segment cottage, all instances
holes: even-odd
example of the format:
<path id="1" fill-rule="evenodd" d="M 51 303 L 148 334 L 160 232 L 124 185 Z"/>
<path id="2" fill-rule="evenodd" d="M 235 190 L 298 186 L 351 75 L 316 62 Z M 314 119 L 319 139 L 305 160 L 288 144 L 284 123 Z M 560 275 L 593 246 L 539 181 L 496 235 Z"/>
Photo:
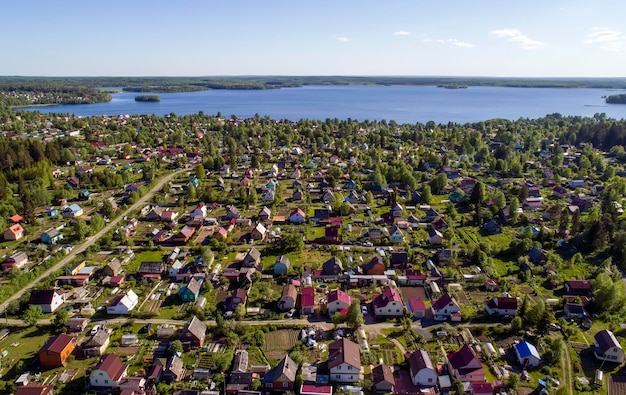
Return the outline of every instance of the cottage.
<path id="1" fill-rule="evenodd" d="M 522 341 L 514 345 L 514 350 L 517 357 L 519 363 L 525 368 L 530 368 L 539 366 L 541 362 L 541 358 L 535 346 L 530 343 L 526 341 Z"/>
<path id="2" fill-rule="evenodd" d="M 309 315 L 314 314 L 315 306 L 315 289 L 312 287 L 303 287 L 301 290 L 301 316 L 305 317 L 305 316 Z"/>
<path id="3" fill-rule="evenodd" d="M 18 251 L 7 258 L 5 260 L 2 264 L 2 270 L 7 271 L 14 267 L 21 269 L 27 265 L 29 261 L 28 257 L 26 253 L 22 251 Z"/>
<path id="4" fill-rule="evenodd" d="M 563 311 L 565 318 L 573 320 L 580 321 L 588 319 L 589 315 L 583 305 L 579 303 L 566 303 Z"/>
<path id="5" fill-rule="evenodd" d="M 161 279 L 162 274 L 166 271 L 166 265 L 164 262 L 152 261 L 145 261 L 140 263 L 140 266 L 136 273 L 142 278 L 153 279 Z"/>
<path id="6" fill-rule="evenodd" d="M 410 370 L 411 378 L 413 385 L 423 387 L 432 387 L 436 385 L 437 381 L 437 372 L 428 354 L 425 350 L 419 350 L 414 352 L 408 357 L 408 361 Z"/>
<path id="7" fill-rule="evenodd" d="M 386 318 L 393 317 L 402 317 L 404 314 L 404 304 L 399 292 L 396 288 L 388 287 L 383 290 L 382 294 L 373 297 L 373 306 L 376 317 L 382 317 Z"/>
<path id="8" fill-rule="evenodd" d="M 196 228 L 188 225 L 185 225 L 178 233 L 173 236 L 172 240 L 174 243 L 181 244 L 185 244 L 189 242 L 195 233 L 196 232 Z"/>
<path id="9" fill-rule="evenodd" d="M 4 239 L 7 240 L 13 240 L 13 241 L 21 239 L 24 235 L 24 230 L 21 224 L 17 223 L 12 225 L 4 232 Z"/>
<path id="10" fill-rule="evenodd" d="M 293 223 L 294 224 L 301 224 L 305 222 L 306 220 L 306 216 L 303 210 L 299 208 L 297 208 L 293 211 L 292 211 L 289 217 L 289 222 Z"/>
<path id="11" fill-rule="evenodd" d="M 182 378 L 184 373 L 184 364 L 182 358 L 175 354 L 170 357 L 163 371 L 162 376 L 163 380 L 169 383 L 175 382 L 179 382 Z"/>
<path id="12" fill-rule="evenodd" d="M 277 276 L 286 275 L 290 267 L 290 261 L 288 257 L 284 255 L 280 255 L 276 260 L 273 270 L 274 276 Z"/>
<path id="13" fill-rule="evenodd" d="M 345 292 L 341 290 L 334 290 L 329 293 L 327 299 L 327 310 L 328 314 L 332 316 L 334 313 L 348 310 L 352 302 L 351 297 Z"/>
<path id="14" fill-rule="evenodd" d="M 391 242 L 394 243 L 400 243 L 404 241 L 404 234 L 401 230 L 397 225 L 395 225 L 390 229 L 389 233 L 389 237 Z"/>
<path id="15" fill-rule="evenodd" d="M 129 290 L 126 294 L 117 297 L 106 307 L 107 311 L 107 314 L 114 315 L 127 315 L 137 306 L 138 302 L 138 296 L 133 290 Z"/>
<path id="16" fill-rule="evenodd" d="M 15 391 L 13 395 L 53 395 L 54 386 L 48 385 L 32 385 L 28 384 L 30 385 L 26 385 L 18 386 Z"/>
<path id="17" fill-rule="evenodd" d="M 62 295 L 58 293 L 54 290 L 32 290 L 30 296 L 29 305 L 36 305 L 41 307 L 43 313 L 53 313 L 63 304 L 64 300 Z"/>
<path id="18" fill-rule="evenodd" d="M 495 297 L 485 302 L 485 308 L 488 315 L 494 316 L 504 317 L 506 316 L 511 317 L 515 316 L 517 312 L 518 302 L 517 298 L 513 297 Z"/>
<path id="19" fill-rule="evenodd" d="M 245 290 L 240 287 L 233 292 L 234 293 L 225 299 L 224 306 L 225 311 L 235 311 L 240 304 L 246 305 L 247 299 L 247 294 Z"/>
<path id="20" fill-rule="evenodd" d="M 97 331 L 82 345 L 83 354 L 86 358 L 99 356 L 103 355 L 107 348 L 110 342 L 110 336 L 107 330 L 103 327 L 99 327 Z"/>
<path id="21" fill-rule="evenodd" d="M 444 240 L 444 237 L 442 233 L 433 227 L 431 227 L 428 232 L 428 236 L 427 243 L 432 245 L 436 245 L 443 244 Z"/>
<path id="22" fill-rule="evenodd" d="M 252 247 L 247 253 L 244 258 L 242 262 L 242 268 L 258 268 L 261 262 L 261 254 L 256 248 Z"/>
<path id="23" fill-rule="evenodd" d="M 374 389 L 378 392 L 389 393 L 393 393 L 395 385 L 395 379 L 393 374 L 393 370 L 390 366 L 384 365 L 375 365 L 372 369 L 372 382 Z"/>
<path id="24" fill-rule="evenodd" d="M 592 288 L 592 283 L 588 280 L 567 280 L 564 284 L 565 291 L 567 295 L 586 296 L 588 297 L 591 296 Z"/>
<path id="25" fill-rule="evenodd" d="M 107 264 L 103 269 L 102 271 L 105 276 L 107 276 L 111 277 L 119 275 L 122 271 L 122 267 L 121 263 L 119 259 L 115 258 L 108 263 Z"/>
<path id="26" fill-rule="evenodd" d="M 181 299 L 183 303 L 190 302 L 194 302 L 198 299 L 202 285 L 202 281 L 197 280 L 195 277 L 192 277 L 187 285 L 183 286 L 179 289 L 178 294 Z"/>
<path id="27" fill-rule="evenodd" d="M 492 219 L 485 223 L 481 229 L 481 231 L 488 235 L 493 235 L 500 234 L 502 233 L 502 229 L 498 223 L 493 219 Z"/>
<path id="28" fill-rule="evenodd" d="M 294 389 L 294 385 L 298 368 L 298 365 L 287 355 L 280 361 L 276 367 L 265 373 L 262 383 L 262 388 L 267 391 L 273 391 L 282 392 L 291 391 Z"/>
<path id="29" fill-rule="evenodd" d="M 460 320 L 460 307 L 456 300 L 450 294 L 446 293 L 440 298 L 433 302 L 431 306 L 435 320 L 443 321 L 447 320 L 451 320 L 456 321 Z"/>
<path id="30" fill-rule="evenodd" d="M 458 380 L 470 382 L 484 382 L 486 379 L 485 371 L 480 361 L 472 349 L 466 344 L 461 347 L 459 351 L 447 355 L 448 363 L 448 367 L 450 374 Z"/>
<path id="31" fill-rule="evenodd" d="M 89 319 L 88 318 L 78 317 L 72 317 L 74 318 L 69 318 L 66 323 L 66 328 L 67 332 L 81 332 L 86 328 L 89 323 Z"/>
<path id="32" fill-rule="evenodd" d="M 296 303 L 297 299 L 297 292 L 296 287 L 292 284 L 288 284 L 283 287 L 282 294 L 280 299 L 278 303 L 278 308 L 283 311 L 287 311 L 295 308 Z"/>
<path id="33" fill-rule="evenodd" d="M 195 316 L 194 316 L 184 327 L 180 334 L 180 340 L 183 344 L 183 347 L 187 350 L 194 350 L 198 348 L 202 347 L 204 342 L 207 328 L 205 324 Z"/>
<path id="34" fill-rule="evenodd" d="M 608 330 L 600 330 L 594 337 L 595 341 L 593 347 L 593 351 L 596 358 L 603 361 L 613 362 L 621 364 L 625 359 L 625 354 L 620 343 L 612 332 Z"/>
<path id="35" fill-rule="evenodd" d="M 330 344 L 328 348 L 329 350 L 328 365 L 331 381 L 341 383 L 357 383 L 361 378 L 361 370 L 360 349 L 359 345 L 345 338 L 341 338 Z"/>
<path id="36" fill-rule="evenodd" d="M 417 298 L 409 298 L 406 303 L 407 311 L 412 314 L 414 318 L 419 319 L 424 318 L 426 310 L 426 306 L 424 300 Z"/>
<path id="37" fill-rule="evenodd" d="M 336 257 L 331 257 L 330 259 L 323 263 L 322 268 L 322 274 L 325 275 L 331 276 L 336 275 L 343 273 L 343 267 L 342 263 L 340 259 Z"/>
<path id="38" fill-rule="evenodd" d="M 118 356 L 113 354 L 107 354 L 101 358 L 92 371 L 90 375 L 90 386 L 93 388 L 104 388 L 111 389 L 118 388 L 123 378 L 125 378 L 127 374 L 128 365 L 124 364 Z"/>
<path id="39" fill-rule="evenodd" d="M 408 252 L 406 251 L 393 251 L 390 255 L 390 264 L 393 268 L 397 268 L 404 269 L 408 264 Z"/>
<path id="40" fill-rule="evenodd" d="M 62 216 L 65 218 L 74 219 L 72 218 L 77 218 L 83 215 L 83 210 L 80 206 L 76 204 L 73 204 L 69 206 L 64 208 L 62 212 Z"/>
<path id="41" fill-rule="evenodd" d="M 250 235 L 251 239 L 256 240 L 263 240 L 266 238 L 267 234 L 267 229 L 260 221 L 253 230 Z"/>
<path id="42" fill-rule="evenodd" d="M 47 368 L 52 368 L 65 366 L 67 360 L 72 353 L 75 347 L 75 338 L 65 334 L 60 334 L 49 339 L 39 351 L 38 353 L 39 361 L 42 367 Z"/>
<path id="43" fill-rule="evenodd" d="M 363 266 L 364 273 L 368 275 L 383 275 L 386 269 L 386 266 L 384 261 L 380 255 L 375 255 L 372 259 Z"/>

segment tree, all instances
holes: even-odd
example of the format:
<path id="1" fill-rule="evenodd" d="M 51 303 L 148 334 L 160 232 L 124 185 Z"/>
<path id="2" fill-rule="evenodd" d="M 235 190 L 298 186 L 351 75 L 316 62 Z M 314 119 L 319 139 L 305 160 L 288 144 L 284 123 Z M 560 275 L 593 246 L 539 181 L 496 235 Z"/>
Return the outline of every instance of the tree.
<path id="1" fill-rule="evenodd" d="M 351 328 L 355 330 L 364 324 L 364 319 L 362 311 L 358 300 L 354 300 L 348 310 L 346 322 Z"/>
<path id="2" fill-rule="evenodd" d="M 183 351 L 183 345 L 181 341 L 180 340 L 176 340 L 172 342 L 170 349 L 172 352 L 173 353 L 182 353 Z"/>
<path id="3" fill-rule="evenodd" d="M 480 181 L 478 181 L 474 186 L 472 190 L 472 192 L 470 196 L 470 202 L 475 205 L 476 209 L 477 210 L 478 210 L 478 206 L 480 206 L 484 200 L 485 198 L 485 185 Z"/>
<path id="4" fill-rule="evenodd" d="M 336 327 L 343 322 L 344 322 L 344 316 L 339 312 L 335 312 L 332 316 L 331 318 L 334 325 Z"/>
<path id="5" fill-rule="evenodd" d="M 196 167 L 195 172 L 195 174 L 198 180 L 202 181 L 205 177 L 205 169 L 203 165 L 201 164 L 200 164 Z"/>
<path id="6" fill-rule="evenodd" d="M 76 218 L 74 224 L 73 228 L 77 239 L 81 242 L 89 233 L 89 227 L 83 219 L 79 218 Z"/>
<path id="7" fill-rule="evenodd" d="M 493 201 L 494 199 L 494 205 L 497 210 L 499 210 L 505 207 L 506 205 L 506 199 L 504 193 L 501 191 L 496 191 L 494 194 Z"/>
<path id="8" fill-rule="evenodd" d="M 102 216 L 97 213 L 95 213 L 91 216 L 90 221 L 91 233 L 94 234 L 104 228 L 105 224 L 105 222 Z"/>
<path id="9" fill-rule="evenodd" d="M 422 203 L 426 204 L 430 204 L 432 199 L 432 195 L 431 188 L 429 185 L 425 185 L 423 189 L 422 190 L 421 197 Z"/>
<path id="10" fill-rule="evenodd" d="M 68 311 L 64 309 L 60 309 L 55 313 L 55 317 L 53 321 L 54 326 L 58 328 L 64 327 L 66 324 L 69 317 L 69 315 Z"/>
<path id="11" fill-rule="evenodd" d="M 522 320 L 519 316 L 515 316 L 511 322 L 511 329 L 514 331 L 518 331 L 522 326 Z"/>
<path id="12" fill-rule="evenodd" d="M 518 198 L 514 197 L 512 197 L 509 204 L 509 216 L 510 220 L 514 223 L 516 222 L 518 216 L 519 202 Z"/>
<path id="13" fill-rule="evenodd" d="M 41 306 L 37 305 L 30 305 L 28 309 L 24 312 L 22 316 L 22 320 L 29 324 L 31 326 L 35 326 L 39 320 L 43 317 L 43 312 Z"/>
<path id="14" fill-rule="evenodd" d="M 441 173 L 434 177 L 433 177 L 429 183 L 429 185 L 433 194 L 441 194 L 448 181 L 447 177 L 445 173 Z"/>

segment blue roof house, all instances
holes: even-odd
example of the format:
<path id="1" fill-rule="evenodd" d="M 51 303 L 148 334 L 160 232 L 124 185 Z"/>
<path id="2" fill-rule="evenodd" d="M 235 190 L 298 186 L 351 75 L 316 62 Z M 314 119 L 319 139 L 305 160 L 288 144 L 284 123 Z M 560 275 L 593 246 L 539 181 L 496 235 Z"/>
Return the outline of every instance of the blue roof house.
<path id="1" fill-rule="evenodd" d="M 541 362 L 541 358 L 535 346 L 530 343 L 526 341 L 522 341 L 522 342 L 515 344 L 514 347 L 516 355 L 520 364 L 525 367 L 535 367 L 539 366 Z"/>

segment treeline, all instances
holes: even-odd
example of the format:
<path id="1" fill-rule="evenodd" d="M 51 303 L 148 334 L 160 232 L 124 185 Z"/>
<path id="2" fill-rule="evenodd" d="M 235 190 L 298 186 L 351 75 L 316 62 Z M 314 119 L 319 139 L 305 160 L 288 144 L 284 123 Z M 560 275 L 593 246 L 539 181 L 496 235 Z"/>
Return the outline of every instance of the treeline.
<path id="1" fill-rule="evenodd" d="M 626 104 L 626 94 L 619 94 L 617 95 L 610 95 L 605 98 L 606 103 L 613 104 Z"/>
<path id="2" fill-rule="evenodd" d="M 140 95 L 135 97 L 135 101 L 142 102 L 160 102 L 160 97 L 156 95 Z"/>
<path id="3" fill-rule="evenodd" d="M 111 97 L 110 93 L 94 87 L 72 84 L 65 84 L 58 82 L 38 79 L 26 80 L 7 80 L 6 77 L 0 80 L 0 100 L 9 106 L 47 105 L 48 104 L 89 104 L 110 101 Z"/>

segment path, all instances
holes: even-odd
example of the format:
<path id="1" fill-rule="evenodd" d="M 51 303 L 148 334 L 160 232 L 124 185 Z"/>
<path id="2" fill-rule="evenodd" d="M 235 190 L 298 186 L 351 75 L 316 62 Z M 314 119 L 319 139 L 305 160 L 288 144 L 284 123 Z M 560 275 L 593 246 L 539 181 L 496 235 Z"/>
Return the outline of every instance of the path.
<path id="1" fill-rule="evenodd" d="M 18 299 L 26 292 L 31 290 L 35 284 L 39 283 L 54 272 L 60 270 L 77 256 L 85 251 L 107 233 L 111 230 L 115 228 L 118 223 L 128 214 L 138 209 L 151 199 L 157 191 L 161 190 L 164 184 L 180 173 L 190 171 L 190 169 L 181 169 L 164 177 L 157 182 L 154 187 L 135 203 L 122 213 L 112 220 L 100 231 L 96 234 L 87 238 L 83 243 L 77 246 L 68 254 L 56 264 L 47 270 L 16 293 L 0 304 L 0 311 L 5 311 L 8 305 L 13 301 Z"/>
<path id="2" fill-rule="evenodd" d="M 573 395 L 573 391 L 574 385 L 572 375 L 572 368 L 570 354 L 568 344 L 564 341 L 564 350 L 561 363 L 562 363 L 563 377 L 564 382 L 563 384 L 567 386 L 569 395 Z"/>

